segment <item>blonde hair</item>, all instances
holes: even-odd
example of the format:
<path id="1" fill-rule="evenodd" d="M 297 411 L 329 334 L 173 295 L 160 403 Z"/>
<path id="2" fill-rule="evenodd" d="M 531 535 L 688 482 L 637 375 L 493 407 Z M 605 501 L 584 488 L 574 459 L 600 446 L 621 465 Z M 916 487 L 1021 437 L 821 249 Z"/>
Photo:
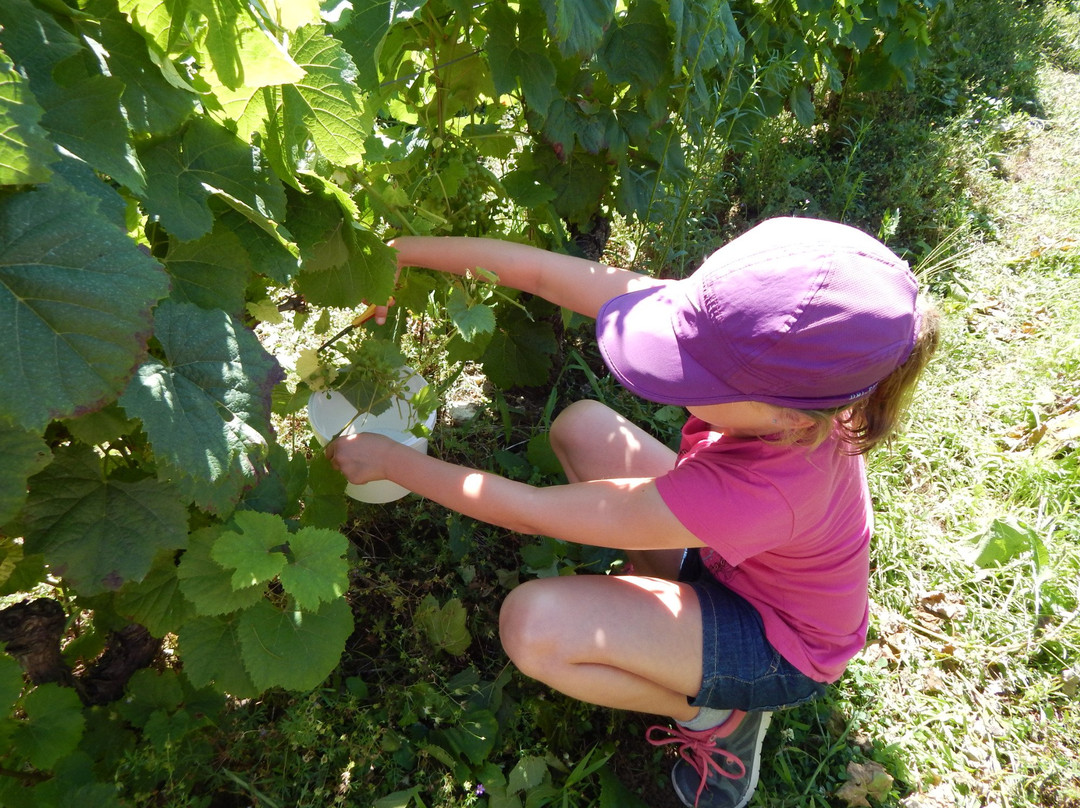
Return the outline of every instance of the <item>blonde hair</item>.
<path id="1" fill-rule="evenodd" d="M 881 381 L 872 393 L 853 403 L 839 408 L 823 410 L 796 410 L 801 414 L 808 416 L 814 423 L 795 431 L 783 441 L 811 447 L 819 445 L 837 428 L 852 454 L 867 454 L 894 436 L 914 392 L 917 382 L 939 343 L 940 312 L 921 294 L 917 304 L 921 317 L 920 330 L 911 353 L 907 360 Z"/>

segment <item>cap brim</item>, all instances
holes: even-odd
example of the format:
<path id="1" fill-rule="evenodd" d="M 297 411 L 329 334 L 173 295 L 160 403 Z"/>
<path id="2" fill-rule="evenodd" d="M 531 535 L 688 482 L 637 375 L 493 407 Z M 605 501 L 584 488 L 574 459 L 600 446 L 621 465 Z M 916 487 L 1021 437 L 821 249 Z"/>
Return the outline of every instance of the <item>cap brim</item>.
<path id="1" fill-rule="evenodd" d="M 685 283 L 676 281 L 665 285 L 629 292 L 611 299 L 602 306 L 597 316 L 596 331 L 600 351 L 608 368 L 624 387 L 640 397 L 658 403 L 682 406 L 718 403 L 749 398 L 724 384 L 680 349 L 677 331 L 680 314 L 693 309 L 693 302 L 687 299 Z"/>

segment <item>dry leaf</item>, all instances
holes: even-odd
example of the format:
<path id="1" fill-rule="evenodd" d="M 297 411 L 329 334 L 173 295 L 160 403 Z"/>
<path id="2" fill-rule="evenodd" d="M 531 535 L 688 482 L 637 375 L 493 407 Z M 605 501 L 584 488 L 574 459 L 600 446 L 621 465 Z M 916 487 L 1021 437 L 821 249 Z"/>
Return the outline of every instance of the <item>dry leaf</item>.
<path id="1" fill-rule="evenodd" d="M 919 604 L 924 611 L 949 621 L 961 619 L 966 615 L 967 610 L 961 595 L 953 593 L 931 592 L 920 595 Z"/>
<path id="2" fill-rule="evenodd" d="M 876 801 L 880 802 L 889 794 L 895 779 L 878 763 L 872 761 L 861 763 L 852 761 L 847 765 L 849 780 L 836 792 L 836 796 L 845 802 L 848 808 L 872 808 L 867 798 L 871 797 Z"/>

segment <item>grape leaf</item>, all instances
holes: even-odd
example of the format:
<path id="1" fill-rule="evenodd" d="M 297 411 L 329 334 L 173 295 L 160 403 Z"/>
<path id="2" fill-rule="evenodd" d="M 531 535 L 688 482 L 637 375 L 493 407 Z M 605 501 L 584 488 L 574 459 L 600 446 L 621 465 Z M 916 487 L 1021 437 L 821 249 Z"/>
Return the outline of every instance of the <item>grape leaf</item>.
<path id="1" fill-rule="evenodd" d="M 178 644 L 184 664 L 183 672 L 194 687 L 200 688 L 213 683 L 218 691 L 229 694 L 237 698 L 252 698 L 262 690 L 254 685 L 241 660 L 241 649 L 238 642 L 235 627 L 235 617 L 216 617 L 208 616 L 197 618 L 185 624 L 178 632 Z"/>
<path id="2" fill-rule="evenodd" d="M 549 28 L 564 57 L 586 58 L 595 52 L 614 16 L 615 0 L 541 0 L 547 15 Z"/>
<path id="3" fill-rule="evenodd" d="M 341 597 L 348 588 L 348 563 L 344 557 L 349 544 L 343 535 L 335 531 L 310 527 L 305 527 L 289 537 L 291 562 L 281 571 L 280 578 L 285 591 L 293 597 L 300 608 L 310 611 L 318 609 L 320 604 Z"/>
<path id="4" fill-rule="evenodd" d="M 504 3 L 488 4 L 483 20 L 488 32 L 486 47 L 492 78 L 497 92 L 501 95 L 515 93 L 519 80 L 527 105 L 543 117 L 556 97 L 556 69 L 546 54 L 539 34 L 543 24 L 541 20 L 525 11 L 520 12 L 520 34 L 516 17 Z"/>
<path id="5" fill-rule="evenodd" d="M 465 610 L 460 600 L 456 598 L 450 599 L 446 604 L 440 605 L 434 596 L 429 594 L 421 602 L 414 615 L 414 622 L 425 634 L 434 647 L 456 656 L 465 653 L 471 643 L 472 639 L 467 627 Z"/>
<path id="6" fill-rule="evenodd" d="M 146 575 L 158 550 L 183 548 L 187 542 L 187 512 L 172 486 L 154 479 L 143 479 L 133 482 L 103 477 L 101 460 L 91 447 L 75 445 L 57 450 L 53 463 L 30 479 L 29 497 L 21 522 L 25 529 L 25 548 L 28 553 L 42 553 L 55 572 L 62 575 L 81 594 L 88 596 L 119 588 L 127 581 L 140 581 Z"/>
<path id="7" fill-rule="evenodd" d="M 345 222 L 339 233 L 346 252 L 346 262 L 322 271 L 303 271 L 297 281 L 297 288 L 311 304 L 346 308 L 358 306 L 366 300 L 385 300 L 391 293 L 396 269 L 395 252 L 371 232 Z"/>
<path id="8" fill-rule="evenodd" d="M 162 71 L 151 59 L 145 39 L 113 10 L 101 17 L 98 32 L 110 73 L 124 83 L 124 89 L 119 100 L 133 131 L 145 134 L 164 135 L 176 130 L 195 111 L 196 95 L 171 83 L 163 76 Z"/>
<path id="9" fill-rule="evenodd" d="M 47 465 L 51 456 L 48 446 L 38 435 L 12 426 L 0 419 L 0 457 L 5 458 L 0 470 L 0 524 L 4 524 L 14 518 L 26 499 L 26 479 L 39 471 Z"/>
<path id="10" fill-rule="evenodd" d="M 220 193 L 228 198 L 231 206 L 250 209 L 252 218 L 280 220 L 284 218 L 286 200 L 283 186 L 270 169 L 263 165 L 255 151 L 231 132 L 208 119 L 195 118 L 181 136 L 153 142 L 140 151 L 140 155 L 147 172 L 148 185 L 146 204 L 150 213 L 158 218 L 167 230 L 181 240 L 196 239 L 211 231 L 214 217 L 208 201 L 213 194 Z"/>
<path id="11" fill-rule="evenodd" d="M 26 71 L 33 93 L 44 111 L 40 125 L 52 135 L 56 143 L 138 194 L 145 189 L 145 176 L 129 140 L 129 128 L 120 104 L 125 85 L 118 78 L 89 72 L 94 60 L 83 56 L 81 41 L 59 25 L 49 13 L 23 0 L 6 0 L 0 7 L 0 41 L 8 55 Z"/>
<path id="12" fill-rule="evenodd" d="M 379 57 L 385 37 L 393 22 L 391 15 L 393 10 L 405 7 L 404 3 L 387 0 L 370 0 L 354 6 L 352 14 L 344 28 L 335 32 L 335 36 L 340 40 L 350 55 L 358 70 L 357 85 L 365 89 L 376 89 L 380 81 L 378 66 Z"/>
<path id="13" fill-rule="evenodd" d="M 490 380 L 499 387 L 505 389 L 521 385 L 540 385 L 547 382 L 551 364 L 550 357 L 556 349 L 556 341 L 550 324 L 545 322 L 534 322 L 514 310 L 494 334 L 484 354 L 482 361 L 485 372 Z"/>
<path id="14" fill-rule="evenodd" d="M 30 592 L 47 578 L 44 559 L 41 554 L 24 555 L 22 545 L 0 545 L 0 596 Z"/>
<path id="15" fill-rule="evenodd" d="M 182 34 L 182 26 L 186 21 L 186 16 L 183 12 L 187 10 L 189 3 L 185 1 L 174 25 L 172 6 L 159 0 L 118 0 L 118 8 L 130 21 L 134 29 L 142 33 L 147 42 L 159 56 L 168 56 L 172 50 L 175 39 Z"/>
<path id="16" fill-rule="evenodd" d="M 334 468 L 321 450 L 316 448 L 316 454 L 311 460 L 308 472 L 308 486 L 305 498 L 305 507 L 300 520 L 304 526 L 335 529 L 348 518 L 348 508 L 345 492 L 347 481 L 340 471 Z"/>
<path id="17" fill-rule="evenodd" d="M 304 25 L 316 23 L 320 18 L 320 0 L 266 0 L 266 6 L 272 18 L 285 30 L 293 30 Z"/>
<path id="18" fill-rule="evenodd" d="M 15 659 L 5 654 L 0 659 L 0 714 L 7 715 L 22 691 L 24 684 L 24 676 L 20 665 Z"/>
<path id="19" fill-rule="evenodd" d="M 183 689 L 179 679 L 180 673 L 174 669 L 167 669 L 161 672 L 143 668 L 132 675 L 126 689 L 126 698 L 114 704 L 114 709 L 127 721 L 137 727 L 144 727 L 155 712 L 162 711 L 171 713 L 181 706 L 183 699 Z"/>
<path id="20" fill-rule="evenodd" d="M 41 770 L 51 769 L 59 760 L 75 750 L 83 733 L 85 722 L 80 701 L 74 690 L 50 683 L 38 686 L 23 699 L 23 708 L 28 720 L 19 723 L 12 735 L 12 746 L 34 766 Z"/>
<path id="21" fill-rule="evenodd" d="M 348 54 L 338 41 L 326 34 L 323 25 L 311 25 L 297 30 L 292 37 L 290 53 L 305 72 L 305 76 L 294 83 L 281 86 L 282 122 L 292 120 L 297 116 L 303 120 L 316 147 L 329 161 L 344 166 L 357 164 L 363 156 L 363 145 L 374 119 L 374 109 L 365 107 L 355 85 L 356 68 Z"/>
<path id="22" fill-rule="evenodd" d="M 235 317 L 244 313 L 245 294 L 253 267 L 244 243 L 226 226 L 218 221 L 210 233 L 194 241 L 180 242 L 170 239 L 169 249 L 164 261 L 165 268 L 173 279 L 172 299 L 178 302 L 189 302 L 207 309 L 223 309 Z"/>
<path id="23" fill-rule="evenodd" d="M 174 633 L 189 619 L 194 616 L 194 606 L 182 595 L 174 551 L 159 552 L 146 576 L 140 582 L 129 582 L 117 594 L 114 602 L 116 611 L 127 619 L 145 626 L 154 637 L 161 637 L 170 632 Z"/>
<path id="24" fill-rule="evenodd" d="M 798 122 L 805 126 L 812 126 L 816 118 L 816 110 L 809 89 L 805 84 L 799 83 L 792 86 L 789 96 L 789 104 Z"/>
<path id="25" fill-rule="evenodd" d="M 73 157 L 64 156 L 52 166 L 54 172 L 66 182 L 68 186 L 89 196 L 97 201 L 97 214 L 123 232 L 127 232 L 128 228 L 127 214 L 128 210 L 128 202 L 108 179 L 104 179 L 84 162 Z M 61 185 L 54 176 L 54 184 Z"/>
<path id="26" fill-rule="evenodd" d="M 464 292 L 458 287 L 454 287 L 447 300 L 446 311 L 458 332 L 465 340 L 471 343 L 476 341 L 478 336 L 493 333 L 495 329 L 495 316 L 492 308 L 482 303 L 471 305 Z"/>
<path id="27" fill-rule="evenodd" d="M 211 548 L 210 557 L 225 568 L 234 569 L 230 583 L 236 591 L 271 581 L 284 568 L 286 559 L 282 549 L 289 537 L 287 526 L 279 516 L 245 510 L 234 515 L 232 528 L 223 532 Z"/>
<path id="28" fill-rule="evenodd" d="M 256 217 L 282 219 L 285 214 L 285 192 L 280 182 L 266 166 L 261 164 L 252 148 L 226 129 L 207 119 L 197 118 L 191 122 L 184 134 L 155 142 L 140 151 L 139 156 L 146 167 L 148 186 L 146 203 L 148 211 L 159 219 L 166 230 L 182 241 L 197 239 L 214 229 L 214 218 L 209 199 L 217 192 L 225 194 L 234 206 L 247 207 Z"/>
<path id="29" fill-rule="evenodd" d="M 219 527 L 201 529 L 190 535 L 190 547 L 184 554 L 177 569 L 177 575 L 180 592 L 192 603 L 199 614 L 205 616 L 215 616 L 227 614 L 251 606 L 261 600 L 266 587 L 258 585 L 237 589 L 232 585 L 233 574 L 211 558 L 212 548 L 224 530 Z"/>
<path id="30" fill-rule="evenodd" d="M 629 83 L 631 95 L 642 95 L 659 87 L 664 78 L 671 63 L 670 42 L 665 18 L 658 4 L 650 0 L 633 4 L 624 19 L 612 27 L 597 56 L 598 62 L 612 84 Z"/>
<path id="31" fill-rule="evenodd" d="M 0 198 L 0 330 L 19 337 L 0 354 L 0 414 L 31 430 L 42 431 L 49 420 L 95 410 L 121 392 L 145 349 L 152 305 L 168 292 L 167 277 L 159 265 L 139 250 L 124 234 L 98 215 L 96 201 L 59 181 L 31 191 Z"/>
<path id="32" fill-rule="evenodd" d="M 203 74 L 212 73 L 216 84 L 231 88 L 279 85 L 300 81 L 304 76 L 304 71 L 287 52 L 253 16 L 245 5 L 227 0 L 200 0 L 194 7 L 207 21 L 201 28 L 200 50 L 207 58 L 200 58 Z"/>
<path id="33" fill-rule="evenodd" d="M 239 615 L 237 629 L 244 664 L 256 686 L 261 690 L 276 687 L 299 691 L 311 690 L 322 683 L 338 664 L 346 642 L 354 627 L 350 608 L 342 597 L 325 603 L 316 611 L 293 609 L 280 610 L 265 600 Z"/>
<path id="34" fill-rule="evenodd" d="M 270 233 L 263 227 L 232 210 L 218 212 L 217 219 L 219 224 L 234 233 L 241 242 L 255 271 L 267 277 L 279 285 L 287 285 L 299 269 L 298 247 L 290 241 L 282 241 L 280 229 Z"/>
<path id="35" fill-rule="evenodd" d="M 221 310 L 212 311 L 166 301 L 155 312 L 155 335 L 165 355 L 162 359 L 152 358 L 141 366 L 120 400 L 128 414 L 141 419 L 157 457 L 177 475 L 195 482 L 194 490 L 188 489 L 204 507 L 222 510 L 222 505 L 235 504 L 245 487 L 254 483 L 266 450 L 266 435 L 273 434 L 269 419 L 271 389 L 284 375 L 275 360 L 264 350 L 255 335 Z"/>
<path id="36" fill-rule="evenodd" d="M 267 460 L 268 467 L 266 475 L 262 476 L 255 487 L 245 492 L 238 508 L 278 514 L 286 518 L 296 517 L 302 507 L 301 498 L 307 482 L 308 473 L 307 460 L 301 450 L 290 456 L 287 450 L 278 444 L 272 443 Z"/>
<path id="37" fill-rule="evenodd" d="M 0 186 L 38 183 L 47 181 L 51 175 L 50 164 L 58 160 L 58 155 L 39 124 L 43 111 L 33 96 L 26 81 L 14 70 L 11 62 L 0 51 L 0 133 Z"/>

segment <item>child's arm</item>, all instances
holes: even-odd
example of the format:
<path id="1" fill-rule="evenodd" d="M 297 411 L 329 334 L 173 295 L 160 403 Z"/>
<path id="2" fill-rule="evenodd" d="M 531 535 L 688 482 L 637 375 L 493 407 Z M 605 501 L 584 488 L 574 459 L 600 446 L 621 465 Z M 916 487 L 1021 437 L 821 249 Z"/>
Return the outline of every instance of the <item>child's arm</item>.
<path id="1" fill-rule="evenodd" d="M 481 268 L 496 274 L 501 285 L 538 295 L 551 302 L 594 318 L 604 302 L 620 294 L 640 288 L 659 285 L 664 282 L 639 273 L 557 253 L 526 245 L 494 239 L 467 237 L 406 237 L 396 238 L 391 244 L 398 252 L 398 266 L 418 266 L 463 276 L 470 269 Z"/>
<path id="2" fill-rule="evenodd" d="M 703 546 L 675 517 L 662 500 L 651 478 L 589 481 L 549 487 L 537 487 L 439 460 L 376 434 L 364 433 L 339 438 L 327 447 L 327 455 L 352 483 L 363 483 L 386 478 L 426 498 L 465 515 L 521 533 L 543 535 L 584 544 L 625 549 L 664 549 Z"/>

